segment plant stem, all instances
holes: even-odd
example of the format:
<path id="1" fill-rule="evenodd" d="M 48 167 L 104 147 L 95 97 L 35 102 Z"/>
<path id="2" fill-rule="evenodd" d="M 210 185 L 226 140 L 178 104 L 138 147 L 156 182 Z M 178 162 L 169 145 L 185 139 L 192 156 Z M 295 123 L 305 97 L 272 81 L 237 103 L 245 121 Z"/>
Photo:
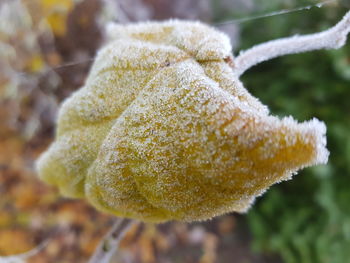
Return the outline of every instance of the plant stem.
<path id="1" fill-rule="evenodd" d="M 234 64 L 233 68 L 238 77 L 247 70 L 257 64 L 280 56 L 322 49 L 336 49 L 342 47 L 346 42 L 347 36 L 350 31 L 350 10 L 336 25 L 329 29 L 318 33 L 301 36 L 294 36 L 270 41 L 260 44 L 240 53 L 238 57 L 233 60 Z"/>
<path id="2" fill-rule="evenodd" d="M 114 224 L 111 229 L 104 237 L 96 249 L 94 253 L 88 262 L 89 263 L 109 263 L 112 257 L 115 253 L 117 250 L 120 241 L 133 222 L 132 220 L 123 218 L 118 218 L 116 222 Z"/>

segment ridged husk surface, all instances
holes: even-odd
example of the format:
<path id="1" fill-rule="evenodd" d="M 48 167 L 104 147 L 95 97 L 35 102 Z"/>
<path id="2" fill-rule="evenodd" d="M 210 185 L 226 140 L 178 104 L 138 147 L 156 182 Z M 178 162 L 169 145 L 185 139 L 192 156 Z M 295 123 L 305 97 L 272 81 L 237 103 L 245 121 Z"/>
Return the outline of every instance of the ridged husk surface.
<path id="1" fill-rule="evenodd" d="M 109 28 L 109 42 L 99 51 L 85 85 L 65 101 L 60 109 L 55 140 L 50 147 L 40 158 L 37 163 L 39 175 L 44 181 L 57 186 L 65 196 L 85 198 L 97 208 L 122 217 L 136 218 L 143 221 L 160 222 L 174 219 L 188 221 L 203 220 L 232 211 L 243 212 L 250 207 L 256 196 L 261 195 L 271 184 L 289 179 L 297 170 L 306 166 L 327 162 L 328 152 L 325 147 L 325 125 L 316 119 L 299 124 L 290 117 L 281 119 L 269 115 L 268 109 L 247 92 L 232 70 L 234 61 L 228 36 L 200 23 L 173 20 L 161 23 L 151 22 L 124 26 L 112 24 Z"/>

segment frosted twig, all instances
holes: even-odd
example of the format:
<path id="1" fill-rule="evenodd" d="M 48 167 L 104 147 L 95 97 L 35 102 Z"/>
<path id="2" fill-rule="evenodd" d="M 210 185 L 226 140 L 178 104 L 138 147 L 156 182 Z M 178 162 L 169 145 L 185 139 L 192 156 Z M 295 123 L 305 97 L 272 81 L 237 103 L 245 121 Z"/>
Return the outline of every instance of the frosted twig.
<path id="1" fill-rule="evenodd" d="M 257 64 L 283 55 L 292 54 L 321 49 L 336 49 L 341 47 L 345 44 L 347 36 L 350 31 L 350 10 L 336 25 L 329 29 L 318 33 L 301 36 L 294 36 L 270 41 L 260 44 L 240 53 L 238 57 L 234 61 L 234 72 L 239 76 L 247 70 Z"/>
<path id="2" fill-rule="evenodd" d="M 90 259 L 88 263 L 109 263 L 112 257 L 116 251 L 118 247 L 118 245 L 120 241 L 123 237 L 125 233 L 132 224 L 133 222 L 132 220 L 123 218 L 118 218 L 117 220 L 112 227 L 112 228 L 104 237 L 101 241 L 99 245 Z"/>

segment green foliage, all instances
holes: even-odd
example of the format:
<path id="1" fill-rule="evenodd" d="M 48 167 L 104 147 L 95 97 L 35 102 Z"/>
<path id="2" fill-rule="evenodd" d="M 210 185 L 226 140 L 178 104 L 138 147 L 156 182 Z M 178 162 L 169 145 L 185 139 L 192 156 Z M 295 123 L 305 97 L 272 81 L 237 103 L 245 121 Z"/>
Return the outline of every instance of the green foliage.
<path id="1" fill-rule="evenodd" d="M 285 263 L 340 263 L 349 262 L 350 254 L 350 131 L 350 40 L 342 50 L 330 51 L 319 51 L 282 57 L 255 67 L 244 75 L 243 80 L 246 87 L 265 104 L 270 106 L 272 112 L 281 116 L 292 115 L 301 121 L 315 117 L 326 122 L 327 128 L 328 149 L 331 153 L 328 165 L 306 169 L 289 181 L 273 187 L 260 199 L 249 213 L 248 218 L 254 238 L 253 247 L 258 251 L 279 253 Z M 346 12 L 345 8 L 327 6 L 321 9 L 315 8 L 307 11 L 255 20 L 241 24 L 242 34 L 241 50 L 261 42 L 291 35 L 297 33 L 308 33 L 320 31 L 334 24 Z M 269 1 L 268 11 L 283 8 L 283 1 Z M 287 1 L 297 7 L 309 1 Z"/>

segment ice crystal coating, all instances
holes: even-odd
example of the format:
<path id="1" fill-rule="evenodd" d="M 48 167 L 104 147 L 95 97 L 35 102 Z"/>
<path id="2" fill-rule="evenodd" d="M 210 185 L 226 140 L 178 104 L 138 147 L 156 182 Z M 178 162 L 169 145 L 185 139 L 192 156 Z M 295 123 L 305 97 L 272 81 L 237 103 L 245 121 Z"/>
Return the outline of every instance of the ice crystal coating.
<path id="1" fill-rule="evenodd" d="M 85 198 L 97 208 L 119 216 L 139 219 L 144 221 L 161 222 L 174 219 L 186 221 L 203 220 L 232 211 L 243 212 L 250 207 L 256 196 L 260 195 L 272 184 L 288 179 L 298 170 L 304 167 L 327 162 L 328 154 L 326 148 L 325 125 L 316 119 L 306 122 L 298 123 L 290 117 L 280 119 L 270 115 L 266 106 L 249 94 L 232 70 L 232 60 L 231 47 L 227 36 L 201 23 L 172 20 L 160 23 L 152 22 L 122 26 L 113 24 L 109 29 L 110 42 L 99 51 L 85 85 L 64 102 L 59 113 L 56 138 L 52 145 L 39 159 L 37 165 L 40 177 L 45 181 L 58 187 L 65 196 Z"/>

